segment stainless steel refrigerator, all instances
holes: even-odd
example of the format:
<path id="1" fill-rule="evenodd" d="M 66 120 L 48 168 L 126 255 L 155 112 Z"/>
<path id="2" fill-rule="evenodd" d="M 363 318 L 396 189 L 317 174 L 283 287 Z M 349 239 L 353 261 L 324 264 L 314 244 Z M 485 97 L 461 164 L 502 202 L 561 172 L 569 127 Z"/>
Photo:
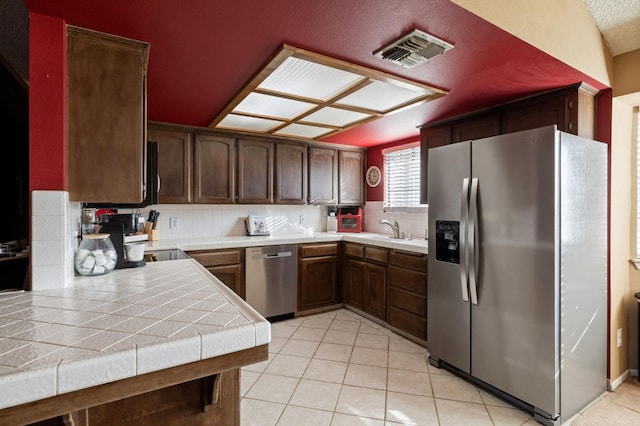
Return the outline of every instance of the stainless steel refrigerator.
<path id="1" fill-rule="evenodd" d="M 429 240 L 428 289 L 428 339 L 429 362 L 439 367 L 445 366 L 518 402 L 532 410 L 540 423 L 561 424 L 606 390 L 607 262 L 607 145 L 558 131 L 555 126 L 541 128 L 430 149 L 428 159 Z"/>

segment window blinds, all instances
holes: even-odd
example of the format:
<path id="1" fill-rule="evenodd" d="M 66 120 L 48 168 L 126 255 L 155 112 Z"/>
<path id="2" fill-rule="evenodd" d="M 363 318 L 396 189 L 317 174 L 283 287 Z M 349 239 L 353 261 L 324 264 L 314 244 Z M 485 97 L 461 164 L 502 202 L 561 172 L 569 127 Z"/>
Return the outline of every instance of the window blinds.
<path id="1" fill-rule="evenodd" d="M 403 145 L 400 149 L 389 149 L 383 151 L 384 159 L 384 180 L 385 184 L 384 205 L 385 211 L 396 210 L 410 210 L 414 208 L 425 207 L 420 202 L 420 148 L 419 144 Z"/>

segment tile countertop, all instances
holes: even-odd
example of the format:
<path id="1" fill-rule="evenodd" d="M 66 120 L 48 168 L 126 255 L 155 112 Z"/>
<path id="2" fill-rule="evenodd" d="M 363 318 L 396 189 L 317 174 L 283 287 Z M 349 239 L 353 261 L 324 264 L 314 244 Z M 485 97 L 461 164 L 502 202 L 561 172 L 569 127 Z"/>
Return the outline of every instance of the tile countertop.
<path id="1" fill-rule="evenodd" d="M 144 268 L 117 270 L 103 276 L 75 278 L 72 286 L 64 289 L 0 294 L 0 405 L 0 409 L 176 366 L 270 343 L 271 337 L 270 325 L 267 321 L 195 261 L 187 259 L 147 264 Z"/>
<path id="2" fill-rule="evenodd" d="M 213 237 L 176 240 L 147 241 L 147 250 L 173 249 L 178 248 L 184 251 L 197 250 L 205 250 L 286 244 L 316 243 L 332 241 L 346 241 L 414 252 L 428 254 L 428 241 L 424 239 L 394 239 L 385 234 L 371 233 L 349 233 L 320 232 L 309 234 L 291 234 L 264 236 Z"/>

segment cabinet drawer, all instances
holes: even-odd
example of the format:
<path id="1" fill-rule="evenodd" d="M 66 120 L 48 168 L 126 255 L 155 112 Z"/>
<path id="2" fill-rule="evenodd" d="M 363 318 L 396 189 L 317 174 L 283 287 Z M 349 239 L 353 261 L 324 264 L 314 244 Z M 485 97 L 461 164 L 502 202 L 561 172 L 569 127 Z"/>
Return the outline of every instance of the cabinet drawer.
<path id="1" fill-rule="evenodd" d="M 242 248 L 237 250 L 206 251 L 189 251 L 187 254 L 205 267 L 213 266 L 228 265 L 239 264 L 243 263 L 243 252 Z"/>
<path id="2" fill-rule="evenodd" d="M 387 322 L 391 325 L 423 340 L 427 340 L 427 332 L 426 327 L 427 325 L 426 318 L 419 317 L 394 307 L 388 307 L 387 312 Z"/>
<path id="3" fill-rule="evenodd" d="M 365 248 L 365 258 L 368 260 L 384 263 L 387 263 L 388 257 L 388 250 L 383 248 L 367 246 Z"/>
<path id="4" fill-rule="evenodd" d="M 413 271 L 395 266 L 388 266 L 388 284 L 390 287 L 394 287 L 402 289 L 421 295 L 426 296 L 427 292 L 427 277 L 425 273 Z"/>
<path id="5" fill-rule="evenodd" d="M 427 272 L 427 256 L 423 254 L 405 252 L 393 250 L 389 254 L 389 261 L 390 265 L 395 265 L 400 267 L 412 269 L 421 272 Z"/>
<path id="6" fill-rule="evenodd" d="M 426 318 L 427 306 L 426 297 L 417 295 L 403 290 L 390 287 L 388 290 L 388 303 L 390 307 L 395 307 L 414 314 L 421 317 Z"/>
<path id="7" fill-rule="evenodd" d="M 332 255 L 337 255 L 338 251 L 338 243 L 332 243 L 330 244 L 321 244 L 303 245 L 299 246 L 300 248 L 300 257 L 304 258 L 307 257 L 325 256 Z"/>
<path id="8" fill-rule="evenodd" d="M 345 243 L 345 255 L 348 256 L 355 257 L 364 258 L 364 248 L 366 248 L 362 245 L 350 243 Z"/>

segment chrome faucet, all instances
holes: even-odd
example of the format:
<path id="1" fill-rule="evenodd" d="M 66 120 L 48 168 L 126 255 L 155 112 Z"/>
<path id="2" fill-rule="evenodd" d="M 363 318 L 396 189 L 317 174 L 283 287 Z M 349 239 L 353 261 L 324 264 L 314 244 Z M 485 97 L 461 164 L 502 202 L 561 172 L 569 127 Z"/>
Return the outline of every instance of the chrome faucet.
<path id="1" fill-rule="evenodd" d="M 390 220 L 385 219 L 379 220 L 380 225 L 381 224 L 385 224 L 391 227 L 393 231 L 394 235 L 393 238 L 398 239 L 400 238 L 400 231 L 398 222 L 393 218 L 390 219 L 393 220 L 393 224 Z"/>

